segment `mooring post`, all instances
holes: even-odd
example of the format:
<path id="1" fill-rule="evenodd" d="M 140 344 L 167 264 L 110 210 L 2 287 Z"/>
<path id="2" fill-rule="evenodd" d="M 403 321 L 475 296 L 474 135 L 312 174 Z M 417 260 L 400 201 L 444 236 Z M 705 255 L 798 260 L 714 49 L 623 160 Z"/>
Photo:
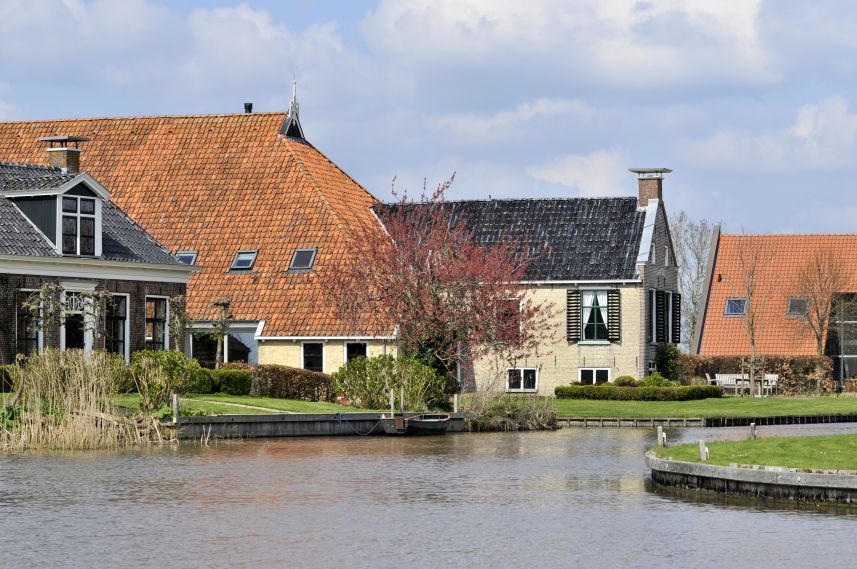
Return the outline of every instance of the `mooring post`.
<path id="1" fill-rule="evenodd" d="M 179 403 L 179 395 L 176 393 L 171 393 L 171 404 L 173 415 L 173 423 L 178 423 L 179 419 L 180 410 Z"/>
<path id="2" fill-rule="evenodd" d="M 705 440 L 701 439 L 698 442 L 699 448 L 698 446 L 699 456 L 700 460 L 705 461 L 709 460 L 709 451 L 705 444 Z"/>
<path id="3" fill-rule="evenodd" d="M 390 401 L 391 417 L 395 417 L 395 396 L 394 391 L 391 387 L 390 392 Z"/>
<path id="4" fill-rule="evenodd" d="M 400 389 L 400 405 L 402 414 L 404 415 L 405 410 L 404 403 L 404 389 L 403 385 Z"/>
<path id="5" fill-rule="evenodd" d="M 657 430 L 657 447 L 661 447 L 665 446 L 666 442 L 666 436 L 664 432 L 663 431 L 663 427 L 658 425 Z"/>
<path id="6" fill-rule="evenodd" d="M 453 409 L 454 413 L 458 413 L 458 403 L 459 397 L 457 392 L 453 396 Z"/>
<path id="7" fill-rule="evenodd" d="M 756 428 L 756 424 L 754 423 L 750 423 L 750 438 L 754 441 L 757 437 Z"/>

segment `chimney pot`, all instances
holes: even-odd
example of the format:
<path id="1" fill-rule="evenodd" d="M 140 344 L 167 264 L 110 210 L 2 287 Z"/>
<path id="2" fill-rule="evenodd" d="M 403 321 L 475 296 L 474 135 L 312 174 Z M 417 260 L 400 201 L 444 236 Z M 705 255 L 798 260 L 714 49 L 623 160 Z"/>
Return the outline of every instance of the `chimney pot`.
<path id="1" fill-rule="evenodd" d="M 673 171 L 667 168 L 630 168 L 629 170 L 637 175 L 639 196 L 638 203 L 639 208 L 646 207 L 651 199 L 663 200 L 663 179 L 664 175 Z"/>
<path id="2" fill-rule="evenodd" d="M 38 140 L 48 142 L 51 146 L 47 149 L 50 166 L 61 168 L 64 173 L 78 173 L 80 170 L 80 152 L 79 143 L 91 140 L 85 137 L 69 136 L 55 136 L 51 137 L 43 137 Z"/>
<path id="3" fill-rule="evenodd" d="M 244 109 L 245 113 L 249 114 L 252 113 L 253 109 L 253 104 L 254 103 L 250 102 L 248 103 L 244 103 Z"/>

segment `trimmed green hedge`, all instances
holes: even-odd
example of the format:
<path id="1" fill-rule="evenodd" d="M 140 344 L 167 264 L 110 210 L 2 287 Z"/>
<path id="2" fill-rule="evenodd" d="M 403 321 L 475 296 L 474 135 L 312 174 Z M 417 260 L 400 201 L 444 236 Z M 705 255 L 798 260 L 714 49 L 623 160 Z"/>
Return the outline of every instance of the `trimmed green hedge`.
<path id="1" fill-rule="evenodd" d="M 13 390 L 14 388 L 18 373 L 18 367 L 15 365 L 0 365 L 0 392 L 8 392 Z"/>
<path id="2" fill-rule="evenodd" d="M 555 392 L 556 397 L 562 399 L 618 400 L 635 401 L 683 401 L 722 397 L 723 389 L 719 386 L 700 385 L 696 386 L 664 387 L 640 387 L 632 388 L 609 385 L 571 385 L 556 387 Z"/>
<path id="3" fill-rule="evenodd" d="M 333 377 L 327 374 L 303 369 L 279 365 L 270 364 L 254 366 L 252 373 L 252 395 L 311 401 L 334 401 L 334 395 L 332 387 Z"/>
<path id="4" fill-rule="evenodd" d="M 220 368 L 222 369 L 209 370 L 213 386 L 218 386 L 218 391 L 231 395 L 249 395 L 250 393 L 253 376 L 250 370 L 235 368 Z"/>

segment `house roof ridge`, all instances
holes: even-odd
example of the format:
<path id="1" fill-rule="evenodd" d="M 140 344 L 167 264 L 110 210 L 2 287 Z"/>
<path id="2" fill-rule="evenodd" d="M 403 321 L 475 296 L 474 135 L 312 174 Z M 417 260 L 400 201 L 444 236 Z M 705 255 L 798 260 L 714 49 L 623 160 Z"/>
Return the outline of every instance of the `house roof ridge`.
<path id="1" fill-rule="evenodd" d="M 485 203 L 496 202 L 527 201 L 533 202 L 556 201 L 578 201 L 587 200 L 591 201 L 604 200 L 636 200 L 639 198 L 632 196 L 612 196 L 596 197 L 587 196 L 583 197 L 569 197 L 565 198 L 559 197 L 531 198 L 533 197 L 519 198 L 514 197 L 504 198 L 498 198 L 446 199 L 439 203 L 462 203 L 485 202 Z M 383 202 L 383 205 L 400 205 L 400 202 Z M 413 204 L 426 204 L 431 202 L 410 202 Z"/>
<path id="2" fill-rule="evenodd" d="M 47 165 L 43 165 L 32 163 L 16 162 L 0 161 L 0 167 L 6 166 L 9 167 L 21 168 L 37 170 L 46 170 L 48 171 L 62 173 L 62 169 L 58 167 L 54 166 Z"/>
<path id="3" fill-rule="evenodd" d="M 754 233 L 750 234 L 734 233 L 721 233 L 721 237 L 761 237 L 776 238 L 799 237 L 853 237 L 857 238 L 857 233 L 852 233 L 836 232 L 834 233 Z"/>
<path id="4" fill-rule="evenodd" d="M 286 144 L 287 150 L 292 157 L 296 162 L 302 174 L 302 178 L 306 180 L 325 205 L 331 212 L 337 221 L 337 226 L 342 229 L 346 229 L 347 225 L 340 214 L 322 190 L 309 169 L 304 162 L 290 146 Z M 299 141 L 308 145 L 315 150 L 314 146 L 305 141 Z"/>
<path id="5" fill-rule="evenodd" d="M 184 118 L 210 118 L 247 116 L 245 117 L 287 115 L 286 111 L 279 111 L 257 112 L 255 111 L 251 113 L 238 112 L 234 113 L 216 113 L 160 115 L 145 115 L 111 116 L 73 117 L 57 119 L 5 120 L 0 120 L 0 124 L 31 123 L 57 123 L 83 121 L 124 120 L 143 119 L 161 119 Z"/>
<path id="6" fill-rule="evenodd" d="M 301 141 L 294 140 L 290 142 L 307 144 L 331 165 L 339 171 L 355 184 L 376 202 L 381 203 L 373 193 L 368 190 L 347 172 L 327 156 L 324 152 L 320 150 L 314 145 L 305 139 Z"/>

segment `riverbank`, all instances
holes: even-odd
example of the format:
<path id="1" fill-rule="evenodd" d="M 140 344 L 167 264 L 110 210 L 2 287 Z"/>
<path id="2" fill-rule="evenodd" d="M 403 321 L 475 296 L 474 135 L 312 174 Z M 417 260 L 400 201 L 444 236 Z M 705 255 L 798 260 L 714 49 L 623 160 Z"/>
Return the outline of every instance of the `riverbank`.
<path id="1" fill-rule="evenodd" d="M 319 413 L 363 413 L 373 411 L 326 402 L 313 402 L 307 401 L 266 397 L 238 396 L 221 393 L 211 394 L 190 394 L 182 395 L 180 400 L 183 411 L 190 415 L 204 415 L 209 416 L 243 414 Z M 132 393 L 120 395 L 117 399 L 117 406 L 133 410 L 139 409 L 139 395 Z"/>

